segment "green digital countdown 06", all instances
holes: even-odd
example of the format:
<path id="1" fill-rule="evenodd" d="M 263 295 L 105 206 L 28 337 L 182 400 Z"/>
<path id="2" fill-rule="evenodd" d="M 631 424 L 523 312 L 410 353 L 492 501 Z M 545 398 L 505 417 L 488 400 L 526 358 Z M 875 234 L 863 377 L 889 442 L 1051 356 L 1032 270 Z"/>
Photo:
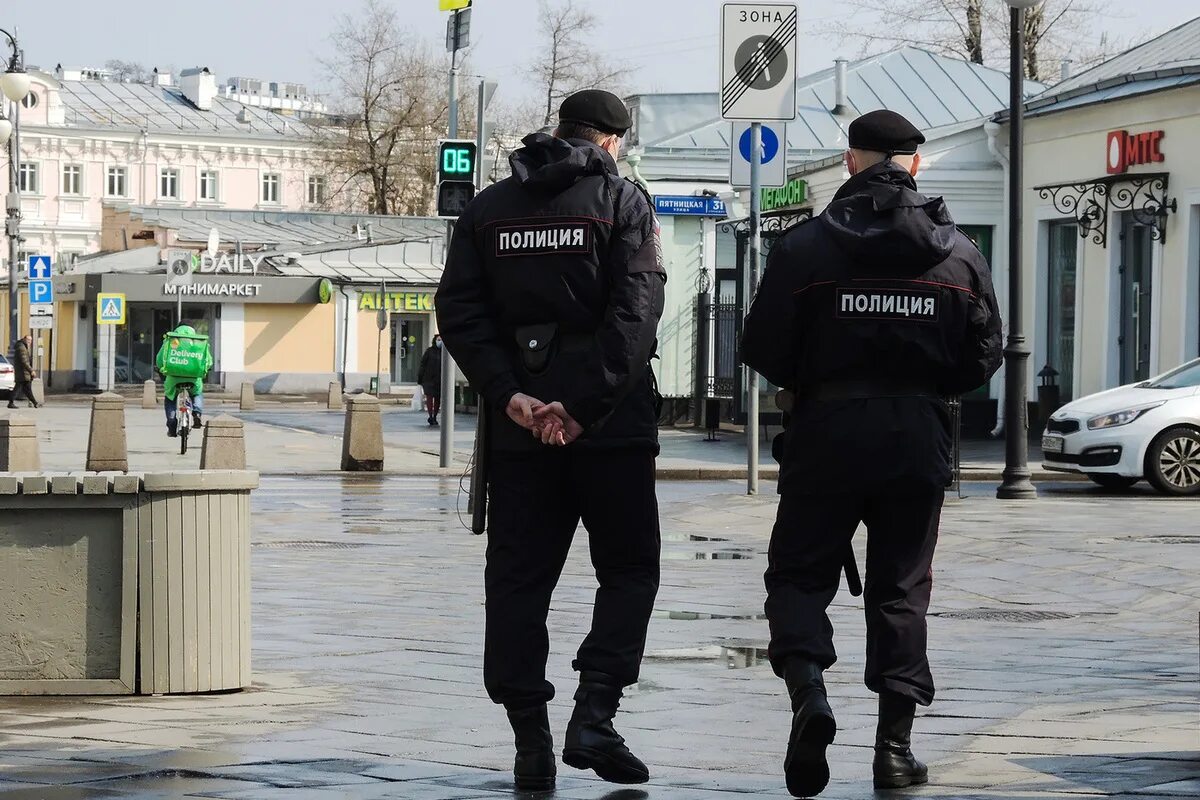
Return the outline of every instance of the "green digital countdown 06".
<path id="1" fill-rule="evenodd" d="M 472 160 L 472 149 L 467 147 L 448 147 L 443 151 L 442 164 L 442 172 L 448 175 L 469 175 L 473 173 L 474 167 Z"/>

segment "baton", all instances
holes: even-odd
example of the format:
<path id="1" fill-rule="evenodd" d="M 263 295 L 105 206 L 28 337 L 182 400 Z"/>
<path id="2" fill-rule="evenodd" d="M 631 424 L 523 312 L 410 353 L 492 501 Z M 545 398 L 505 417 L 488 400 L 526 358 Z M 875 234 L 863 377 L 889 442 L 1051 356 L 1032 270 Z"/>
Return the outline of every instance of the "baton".
<path id="1" fill-rule="evenodd" d="M 475 439 L 475 451 L 470 483 L 468 508 L 472 516 L 471 531 L 474 535 L 482 535 L 487 529 L 487 496 L 489 457 L 489 421 L 490 411 L 481 395 L 477 416 L 477 427 Z"/>
<path id="2" fill-rule="evenodd" d="M 863 588 L 854 550 L 851 545 L 847 544 L 847 551 L 843 567 L 846 575 L 847 586 L 852 596 L 857 597 L 863 595 Z"/>

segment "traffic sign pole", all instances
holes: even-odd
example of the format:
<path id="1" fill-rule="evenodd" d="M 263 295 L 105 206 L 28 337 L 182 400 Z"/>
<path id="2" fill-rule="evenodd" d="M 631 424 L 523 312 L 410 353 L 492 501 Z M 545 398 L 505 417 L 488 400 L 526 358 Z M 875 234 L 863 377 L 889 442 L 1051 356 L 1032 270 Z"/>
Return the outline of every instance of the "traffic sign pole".
<path id="1" fill-rule="evenodd" d="M 456 365 L 446 346 L 441 347 L 441 405 L 439 465 L 444 469 L 453 465 L 453 444 L 455 417 L 455 403 Z M 454 43 L 455 47 L 451 52 L 452 58 L 449 80 L 449 139 L 456 139 L 458 134 L 458 93 L 457 38 Z M 454 220 L 447 220 L 445 251 L 448 255 L 452 241 L 454 229 Z M 463 12 L 455 10 L 455 15 Z"/>
<path id="2" fill-rule="evenodd" d="M 759 256 L 761 244 L 760 217 L 761 213 L 760 192 L 761 126 L 760 122 L 754 122 L 751 127 L 750 190 L 749 251 L 749 261 L 747 269 L 747 288 L 745 309 L 749 309 L 758 287 L 759 271 Z M 746 365 L 747 409 L 747 423 L 746 428 L 748 471 L 747 495 L 757 495 L 759 490 L 759 404 L 760 396 L 757 373 Z"/>

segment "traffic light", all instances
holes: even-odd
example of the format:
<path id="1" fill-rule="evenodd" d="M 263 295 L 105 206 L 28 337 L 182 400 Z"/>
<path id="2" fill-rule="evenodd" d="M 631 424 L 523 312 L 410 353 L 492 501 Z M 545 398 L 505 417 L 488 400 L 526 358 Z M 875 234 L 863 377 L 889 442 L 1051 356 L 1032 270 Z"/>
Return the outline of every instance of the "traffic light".
<path id="1" fill-rule="evenodd" d="M 438 173 L 437 200 L 437 216 L 442 217 L 458 217 L 476 192 L 475 180 L 476 160 L 478 155 L 476 142 L 468 140 L 444 140 L 439 142 L 437 167 Z"/>

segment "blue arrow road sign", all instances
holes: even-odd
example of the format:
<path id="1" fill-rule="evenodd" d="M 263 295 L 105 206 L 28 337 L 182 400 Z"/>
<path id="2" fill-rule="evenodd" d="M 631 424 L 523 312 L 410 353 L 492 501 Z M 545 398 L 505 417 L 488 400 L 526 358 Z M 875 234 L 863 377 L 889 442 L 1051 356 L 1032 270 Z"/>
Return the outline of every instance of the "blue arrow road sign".
<path id="1" fill-rule="evenodd" d="M 31 280 L 50 280 L 52 277 L 52 264 L 50 256 L 42 255 L 29 256 L 28 263 L 28 278 Z"/>
<path id="2" fill-rule="evenodd" d="M 761 164 L 769 164 L 779 152 L 779 137 L 772 128 L 764 124 L 762 128 L 762 157 Z M 749 163 L 751 156 L 751 132 L 748 128 L 740 137 L 739 149 L 743 159 Z"/>
<path id="3" fill-rule="evenodd" d="M 53 284 L 51 280 L 29 280 L 29 302 L 32 304 L 49 304 L 53 302 Z"/>

